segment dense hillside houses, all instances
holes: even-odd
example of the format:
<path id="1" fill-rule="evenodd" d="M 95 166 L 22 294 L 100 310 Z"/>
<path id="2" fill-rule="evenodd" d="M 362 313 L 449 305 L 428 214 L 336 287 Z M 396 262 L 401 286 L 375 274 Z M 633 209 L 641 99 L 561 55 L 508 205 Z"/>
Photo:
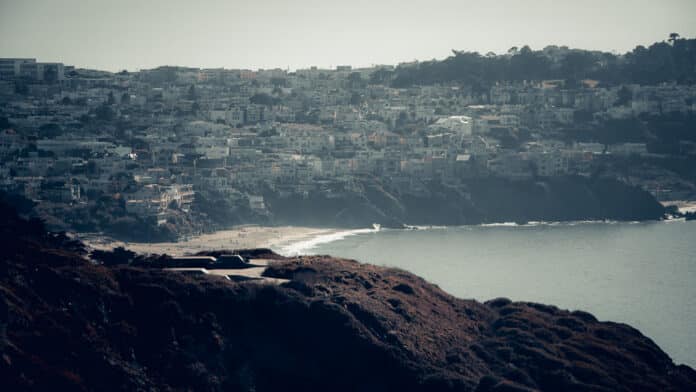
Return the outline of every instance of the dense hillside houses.
<path id="1" fill-rule="evenodd" d="M 368 192 L 358 183 L 366 178 L 377 178 L 382 188 L 399 195 L 427 193 L 435 184 L 463 190 L 470 179 L 495 177 L 530 180 L 566 176 L 608 176 L 643 188 L 663 200 L 696 199 L 696 85 L 684 79 L 652 83 L 590 79 L 557 78 L 557 74 L 522 80 L 503 79 L 474 86 L 467 78 L 404 80 L 423 65 L 391 67 L 282 70 L 243 70 L 164 67 L 136 72 L 109 73 L 26 59 L 0 59 L 0 187 L 36 201 L 42 210 L 68 225 L 84 216 L 98 216 L 87 230 L 102 230 L 124 222 L 171 227 L 187 222 L 214 222 L 219 225 L 252 222 L 272 223 L 272 210 L 279 198 Z M 564 49 L 542 52 L 563 59 Z M 215 208 L 234 211 L 234 215 L 213 213 Z M 193 232 L 206 225 L 189 224 Z"/>

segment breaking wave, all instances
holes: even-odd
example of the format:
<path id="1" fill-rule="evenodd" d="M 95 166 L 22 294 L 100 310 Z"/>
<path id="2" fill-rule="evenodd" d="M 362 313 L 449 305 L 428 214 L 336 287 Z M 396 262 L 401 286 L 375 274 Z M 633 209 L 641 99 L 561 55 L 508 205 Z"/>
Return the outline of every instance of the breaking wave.
<path id="1" fill-rule="evenodd" d="M 285 256 L 293 256 L 302 255 L 315 248 L 319 245 L 341 240 L 354 235 L 375 233 L 379 231 L 379 230 L 372 228 L 370 229 L 360 229 L 341 231 L 333 233 L 320 235 L 309 239 L 292 243 L 281 248 L 280 253 Z"/>

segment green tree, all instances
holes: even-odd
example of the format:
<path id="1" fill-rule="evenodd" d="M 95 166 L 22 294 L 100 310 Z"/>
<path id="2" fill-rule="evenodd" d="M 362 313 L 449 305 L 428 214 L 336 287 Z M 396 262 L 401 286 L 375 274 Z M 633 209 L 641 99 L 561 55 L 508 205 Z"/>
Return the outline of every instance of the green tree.
<path id="1" fill-rule="evenodd" d="M 350 88 L 357 88 L 361 87 L 364 83 L 361 74 L 358 72 L 351 72 L 353 73 L 349 74 L 347 80 Z"/>
<path id="2" fill-rule="evenodd" d="M 99 173 L 99 169 L 97 163 L 93 160 L 89 160 L 86 165 L 85 170 L 88 176 L 92 177 L 98 174 Z"/>
<path id="3" fill-rule="evenodd" d="M 3 116 L 0 116 L 0 129 L 4 129 L 11 128 L 12 126 L 12 125 L 7 117 Z"/>
<path id="4" fill-rule="evenodd" d="M 362 96 L 357 92 L 353 92 L 350 99 L 350 103 L 353 105 L 357 106 L 361 104 L 362 102 Z"/>
<path id="5" fill-rule="evenodd" d="M 53 138 L 59 136 L 63 134 L 63 129 L 59 124 L 53 123 L 48 123 L 40 126 L 39 128 L 39 132 L 41 136 L 49 138 Z"/>
<path id="6" fill-rule="evenodd" d="M 279 102 L 279 98 L 275 98 L 268 94 L 262 93 L 258 93 L 249 98 L 250 102 L 250 103 L 268 106 L 271 106 L 276 104 Z"/>
<path id="7" fill-rule="evenodd" d="M 668 41 L 673 45 L 674 45 L 679 38 L 681 36 L 677 33 L 673 32 L 674 33 L 670 33 Z"/>
<path id="8" fill-rule="evenodd" d="M 382 84 L 386 83 L 390 81 L 393 73 L 390 71 L 386 69 L 380 68 L 372 73 L 370 76 L 370 83 L 375 84 Z"/>
<path id="9" fill-rule="evenodd" d="M 623 86 L 618 90 L 617 95 L 617 100 L 615 104 L 617 106 L 622 106 L 626 105 L 632 101 L 633 95 L 632 91 L 625 86 Z"/>
<path id="10" fill-rule="evenodd" d="M 113 121 L 116 116 L 115 112 L 113 110 L 110 106 L 106 104 L 101 104 L 95 111 L 95 113 L 97 120 L 102 121 Z"/>
<path id="11" fill-rule="evenodd" d="M 93 250 L 90 255 L 95 260 L 102 263 L 103 265 L 110 266 L 129 264 L 133 262 L 136 259 L 137 255 L 135 252 L 128 250 L 123 247 L 117 247 L 111 251 L 97 250 Z"/>
<path id="12" fill-rule="evenodd" d="M 272 77 L 270 81 L 273 86 L 278 87 L 287 87 L 288 85 L 288 81 L 286 78 L 278 77 Z"/>
<path id="13" fill-rule="evenodd" d="M 575 80 L 576 81 L 587 77 L 591 74 L 596 61 L 592 53 L 585 51 L 574 51 L 569 53 L 561 60 L 560 69 L 562 75 L 569 79 Z"/>
<path id="14" fill-rule="evenodd" d="M 195 85 L 193 84 L 191 84 L 188 90 L 187 94 L 187 98 L 190 100 L 194 100 L 194 101 L 198 99 L 198 96 Z"/>

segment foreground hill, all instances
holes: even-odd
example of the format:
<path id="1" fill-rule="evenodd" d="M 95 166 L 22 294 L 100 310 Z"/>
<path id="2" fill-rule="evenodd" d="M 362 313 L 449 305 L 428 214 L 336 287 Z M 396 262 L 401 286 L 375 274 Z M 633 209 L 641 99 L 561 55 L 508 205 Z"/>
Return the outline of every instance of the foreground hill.
<path id="1" fill-rule="evenodd" d="M 484 303 L 454 298 L 435 286 L 407 272 L 326 257 L 280 259 L 265 272 L 269 276 L 292 279 L 282 286 L 230 282 L 221 278 L 184 276 L 149 267 L 162 262 L 119 252 L 132 265 L 99 266 L 88 260 L 80 244 L 63 236 L 46 234 L 39 222 L 24 220 L 3 208 L 2 247 L 0 253 L 0 376 L 4 390 L 225 390 L 254 391 L 296 390 L 369 391 L 394 390 L 424 391 L 629 390 L 696 390 L 696 372 L 685 366 L 677 366 L 653 342 L 628 325 L 600 322 L 588 313 L 563 311 L 551 306 L 498 299 Z"/>

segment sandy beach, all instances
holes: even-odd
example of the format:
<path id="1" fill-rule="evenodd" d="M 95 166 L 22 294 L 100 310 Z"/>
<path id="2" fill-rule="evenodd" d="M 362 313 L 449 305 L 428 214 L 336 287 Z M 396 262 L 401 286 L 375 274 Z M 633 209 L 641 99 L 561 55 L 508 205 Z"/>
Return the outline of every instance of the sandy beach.
<path id="1" fill-rule="evenodd" d="M 281 254 L 283 247 L 296 242 L 305 241 L 312 238 L 337 232 L 337 229 L 286 226 L 275 227 L 257 226 L 242 226 L 240 227 L 183 239 L 178 242 L 148 243 L 118 241 L 102 235 L 94 234 L 80 234 L 79 236 L 86 244 L 95 249 L 109 250 L 120 246 L 139 253 L 150 254 L 165 254 L 177 256 L 195 253 L 206 250 L 233 249 L 269 248 Z"/>

